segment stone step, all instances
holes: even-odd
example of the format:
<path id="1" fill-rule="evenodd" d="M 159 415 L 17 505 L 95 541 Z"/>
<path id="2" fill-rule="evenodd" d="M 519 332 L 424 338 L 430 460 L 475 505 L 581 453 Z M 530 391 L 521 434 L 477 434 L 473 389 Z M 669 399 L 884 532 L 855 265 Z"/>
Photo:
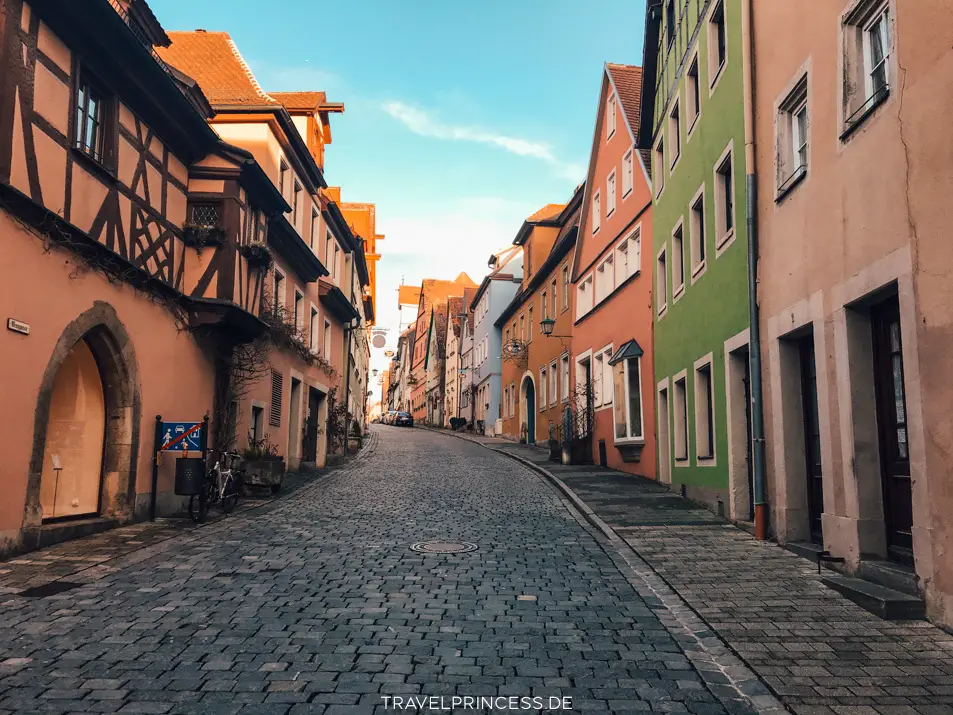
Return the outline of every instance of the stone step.
<path id="1" fill-rule="evenodd" d="M 823 546 L 810 542 L 788 542 L 783 545 L 785 549 L 801 557 L 816 563 L 818 554 L 823 551 Z"/>
<path id="2" fill-rule="evenodd" d="M 925 606 L 924 601 L 916 597 L 862 579 L 836 575 L 822 577 L 822 583 L 843 595 L 872 613 L 885 620 L 923 620 L 925 616 Z"/>
<path id="3" fill-rule="evenodd" d="M 858 569 L 856 575 L 863 579 L 912 596 L 920 596 L 917 575 L 913 568 L 901 564 L 880 560 L 862 560 Z"/>

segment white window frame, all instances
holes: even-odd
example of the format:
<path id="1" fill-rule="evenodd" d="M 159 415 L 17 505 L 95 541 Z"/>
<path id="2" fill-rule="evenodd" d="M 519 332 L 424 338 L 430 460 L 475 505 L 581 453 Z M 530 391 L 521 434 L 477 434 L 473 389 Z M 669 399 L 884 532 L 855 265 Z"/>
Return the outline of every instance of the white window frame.
<path id="1" fill-rule="evenodd" d="M 608 142 L 615 134 L 617 126 L 617 99 L 614 92 L 610 92 L 607 99 L 606 110 L 606 124 L 607 128 L 606 133 L 606 141 Z"/>
<path id="2" fill-rule="evenodd" d="M 671 282 L 673 299 L 673 303 L 678 301 L 685 292 L 686 277 L 685 264 L 685 234 L 684 217 L 680 217 L 673 228 L 672 233 L 672 248 L 670 260 L 672 277 Z M 680 281 L 676 281 L 676 265 L 679 269 Z M 678 245 L 676 245 L 676 235 L 680 232 L 681 236 L 678 240 Z"/>
<path id="3" fill-rule="evenodd" d="M 287 281 L 286 274 L 276 266 L 274 269 L 274 273 L 272 281 L 274 305 L 273 308 L 276 313 L 286 305 L 287 289 Z"/>
<path id="4" fill-rule="evenodd" d="M 889 3 L 885 2 L 882 8 L 878 9 L 862 27 L 863 64 L 865 93 L 865 103 L 870 101 L 874 95 L 873 77 L 874 71 L 882 65 L 884 69 L 884 79 L 885 95 L 889 94 L 891 78 L 890 65 L 892 35 L 890 25 L 890 12 Z M 871 37 L 874 31 L 874 26 L 879 24 L 879 34 L 883 50 L 883 58 L 875 67 L 873 63 Z"/>
<path id="5" fill-rule="evenodd" d="M 580 280 L 577 285 L 576 316 L 577 320 L 585 316 L 593 309 L 595 304 L 594 297 L 594 273 L 589 273 Z"/>
<path id="6" fill-rule="evenodd" d="M 661 319 L 666 314 L 668 305 L 668 278 L 667 273 L 668 269 L 666 260 L 666 246 L 662 246 L 656 256 L 656 302 L 657 306 L 656 310 L 658 318 Z"/>
<path id="7" fill-rule="evenodd" d="M 595 272 L 596 279 L 594 305 L 597 306 L 607 299 L 611 295 L 615 288 L 615 282 L 614 253 L 609 251 L 609 254 L 604 260 L 600 262 Z"/>
<path id="8" fill-rule="evenodd" d="M 593 371 L 594 393 L 593 403 L 595 411 L 601 411 L 612 407 L 614 401 L 612 377 L 612 367 L 608 363 L 614 352 L 612 343 L 592 353 L 591 370 Z M 599 372 L 598 377 L 594 374 L 597 368 Z M 608 374 L 608 389 L 605 381 Z"/>
<path id="9" fill-rule="evenodd" d="M 560 385 L 562 396 L 561 398 L 562 402 L 568 402 L 570 397 L 570 371 L 571 359 L 567 350 L 560 357 Z"/>
<path id="10" fill-rule="evenodd" d="M 624 200 L 632 193 L 634 185 L 634 149 L 630 148 L 623 156 L 622 185 L 622 200 Z"/>
<path id="11" fill-rule="evenodd" d="M 613 424 L 612 429 L 614 444 L 641 444 L 645 443 L 644 400 L 641 372 L 641 357 L 623 359 L 620 363 L 612 367 L 614 380 L 614 372 L 617 367 L 622 366 L 624 386 L 624 404 L 621 406 L 623 410 L 626 429 L 626 437 L 617 437 L 615 430 L 615 422 L 616 412 L 620 407 L 619 403 L 615 403 L 613 413 Z M 631 434 L 630 393 L 630 386 L 629 379 L 631 362 L 635 362 L 638 376 L 639 414 L 640 435 Z"/>
<path id="12" fill-rule="evenodd" d="M 703 183 L 689 202 L 689 229 L 690 255 L 691 259 L 689 275 L 692 285 L 706 272 L 708 255 L 707 234 L 707 222 L 708 212 L 705 197 L 705 186 Z M 696 219 L 698 213 L 695 207 L 701 204 L 701 222 Z"/>
<path id="13" fill-rule="evenodd" d="M 315 304 L 309 303 L 309 348 L 312 352 L 316 352 L 319 336 L 320 324 L 320 310 Z"/>
<path id="14" fill-rule="evenodd" d="M 672 417 L 673 427 L 671 440 L 673 456 L 673 461 L 676 467 L 687 467 L 691 464 L 690 453 L 689 400 L 687 374 L 687 370 L 682 370 L 672 378 Z M 681 409 L 679 405 L 679 389 L 680 385 L 682 394 Z M 684 440 L 684 444 L 680 444 L 680 440 Z M 685 456 L 678 456 L 681 452 Z M 682 424 L 680 429 L 680 420 Z"/>
<path id="15" fill-rule="evenodd" d="M 592 234 L 594 235 L 598 233 L 601 227 L 601 195 L 599 190 L 594 192 L 592 200 L 592 208 L 591 212 L 592 216 Z"/>
<path id="16" fill-rule="evenodd" d="M 331 329 L 331 324 L 325 317 L 323 325 L 323 341 L 324 359 L 331 361 L 332 337 Z"/>
<path id="17" fill-rule="evenodd" d="M 807 176 L 810 157 L 809 73 L 803 69 L 778 105 L 775 142 L 776 146 L 776 198 L 781 199 Z M 805 118 L 803 130 L 800 126 L 798 117 L 803 114 Z M 801 161 L 800 152 L 803 147 L 805 160 Z"/>
<path id="18" fill-rule="evenodd" d="M 668 121 L 668 127 L 670 164 L 669 171 L 673 173 L 678 163 L 681 156 L 681 116 L 679 99 L 676 97 L 669 112 Z"/>
<path id="19" fill-rule="evenodd" d="M 616 185 L 617 177 L 616 170 L 614 167 L 607 177 L 606 184 L 607 195 L 606 214 L 607 219 L 616 211 Z"/>
<path id="20" fill-rule="evenodd" d="M 621 238 L 614 248 L 615 258 L 614 264 L 615 278 L 615 287 L 617 288 L 623 284 L 632 274 L 629 264 L 629 239 L 628 236 Z"/>
<path id="21" fill-rule="evenodd" d="M 664 135 L 659 137 L 653 150 L 653 162 L 655 166 L 652 175 L 655 185 L 655 193 L 656 199 L 661 196 L 665 185 L 665 173 L 668 169 L 665 160 L 665 145 Z"/>
<path id="22" fill-rule="evenodd" d="M 576 355 L 574 361 L 575 365 L 574 380 L 574 384 L 577 394 L 577 408 L 581 409 L 585 409 L 585 404 L 580 402 L 584 397 L 584 387 L 583 377 L 584 371 L 581 366 L 587 363 L 589 364 L 590 375 L 595 385 L 595 380 L 592 374 L 593 366 L 593 354 L 591 349 L 588 349 L 582 353 Z"/>
<path id="23" fill-rule="evenodd" d="M 737 233 L 737 205 L 735 189 L 738 177 L 736 173 L 737 166 L 734 160 L 733 141 L 732 139 L 714 165 L 713 174 L 715 241 L 716 258 L 720 256 L 734 240 Z M 724 193 L 722 168 L 727 162 L 730 166 L 731 178 L 729 189 L 731 193 L 731 229 L 726 227 L 726 219 L 724 207 Z"/>
<path id="24" fill-rule="evenodd" d="M 538 411 L 542 412 L 548 409 L 547 394 L 548 396 L 547 371 L 547 366 L 544 365 L 539 367 L 539 388 L 538 392 L 541 397 L 538 401 Z"/>
<path id="25" fill-rule="evenodd" d="M 700 57 L 697 47 L 694 53 L 687 63 L 685 88 L 686 94 L 686 109 L 692 112 L 692 116 L 685 118 L 689 121 L 686 125 L 686 142 L 692 137 L 701 117 L 701 68 Z M 694 66 L 696 74 L 693 81 L 690 72 Z M 694 83 L 694 92 L 691 90 Z"/>
<path id="26" fill-rule="evenodd" d="M 561 313 L 569 310 L 570 304 L 570 292 L 571 286 L 569 268 L 568 263 L 562 265 L 561 274 L 561 278 L 563 290 L 562 293 Z"/>
<path id="27" fill-rule="evenodd" d="M 728 29 L 729 25 L 726 0 L 718 0 L 712 3 L 707 22 L 709 55 L 708 59 L 709 73 L 709 97 L 713 94 L 726 72 L 730 57 L 729 48 Z M 717 26 L 713 18 L 720 8 L 722 16 L 722 30 L 724 34 L 725 53 L 723 62 L 717 64 Z"/>
<path id="28" fill-rule="evenodd" d="M 715 400 L 715 372 L 713 364 L 713 352 L 709 354 L 695 361 L 693 366 L 694 370 L 693 398 L 695 437 L 695 462 L 697 467 L 717 467 L 717 430 Z M 700 454 L 699 450 L 702 440 L 702 430 L 705 426 L 701 413 L 707 403 L 709 414 L 705 416 L 710 419 L 707 431 L 711 434 L 710 454 Z M 700 382 L 700 371 L 707 367 L 708 381 L 709 381 L 707 398 L 703 401 L 699 398 L 702 393 Z M 703 440 L 708 441 L 707 433 Z"/>
<path id="29" fill-rule="evenodd" d="M 553 359 L 551 362 L 549 368 L 549 406 L 555 406 L 558 402 L 558 373 L 557 360 Z"/>

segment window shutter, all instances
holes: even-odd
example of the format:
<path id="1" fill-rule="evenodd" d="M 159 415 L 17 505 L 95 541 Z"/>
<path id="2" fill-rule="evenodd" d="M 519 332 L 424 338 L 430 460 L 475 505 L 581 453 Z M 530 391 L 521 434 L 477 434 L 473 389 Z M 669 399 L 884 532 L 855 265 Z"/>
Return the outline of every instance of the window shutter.
<path id="1" fill-rule="evenodd" d="M 272 390 L 271 405 L 269 419 L 270 426 L 280 426 L 281 420 L 281 409 L 283 385 L 283 375 L 279 372 L 272 370 Z"/>

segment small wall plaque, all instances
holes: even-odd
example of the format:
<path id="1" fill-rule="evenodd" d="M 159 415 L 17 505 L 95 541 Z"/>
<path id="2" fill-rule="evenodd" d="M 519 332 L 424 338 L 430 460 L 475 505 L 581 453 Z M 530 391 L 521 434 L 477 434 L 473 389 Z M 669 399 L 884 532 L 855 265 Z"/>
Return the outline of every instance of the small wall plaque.
<path id="1" fill-rule="evenodd" d="M 10 317 L 7 322 L 7 326 L 8 330 L 26 335 L 30 334 L 30 324 L 16 320 Z"/>

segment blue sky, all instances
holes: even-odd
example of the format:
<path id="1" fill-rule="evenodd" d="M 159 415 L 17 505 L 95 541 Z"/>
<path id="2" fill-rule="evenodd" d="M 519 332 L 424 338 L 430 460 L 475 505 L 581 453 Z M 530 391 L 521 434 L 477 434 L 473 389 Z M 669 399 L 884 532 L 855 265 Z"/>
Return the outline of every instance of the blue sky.
<path id="1" fill-rule="evenodd" d="M 326 157 L 325 175 L 330 184 L 342 186 L 342 200 L 376 202 L 378 231 L 385 235 L 378 275 L 378 322 L 384 327 L 397 328 L 396 288 L 402 280 L 417 285 L 423 277 L 450 278 L 465 270 L 477 282 L 485 274 L 488 255 L 510 244 L 523 219 L 546 203 L 566 201 L 585 174 L 603 62 L 640 64 L 645 0 L 485 0 L 479 3 L 450 0 L 339 0 L 333 3 L 298 0 L 150 0 L 151 6 L 166 30 L 207 29 L 229 31 L 265 91 L 323 90 L 346 107 L 344 115 L 332 115 L 333 142 Z M 386 362 L 376 354 L 375 367 Z"/>

